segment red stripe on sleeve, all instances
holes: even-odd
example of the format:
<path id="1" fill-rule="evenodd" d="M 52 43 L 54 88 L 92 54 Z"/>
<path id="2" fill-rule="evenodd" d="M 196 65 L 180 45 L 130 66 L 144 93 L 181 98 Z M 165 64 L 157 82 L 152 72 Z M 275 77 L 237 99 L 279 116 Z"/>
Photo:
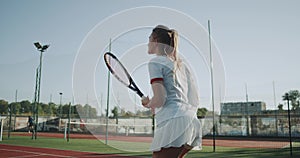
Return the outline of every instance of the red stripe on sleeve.
<path id="1" fill-rule="evenodd" d="M 155 78 L 151 79 L 150 83 L 152 84 L 153 82 L 158 81 L 163 81 L 163 78 Z"/>

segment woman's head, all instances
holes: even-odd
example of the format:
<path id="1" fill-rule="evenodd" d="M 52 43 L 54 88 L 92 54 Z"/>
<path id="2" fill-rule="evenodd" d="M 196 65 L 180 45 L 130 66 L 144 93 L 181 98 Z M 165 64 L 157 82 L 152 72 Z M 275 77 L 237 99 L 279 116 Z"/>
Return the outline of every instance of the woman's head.
<path id="1" fill-rule="evenodd" d="M 149 54 L 166 55 L 170 57 L 174 60 L 177 60 L 177 55 L 178 39 L 178 35 L 176 30 L 170 29 L 167 27 L 163 25 L 158 25 L 153 29 L 151 34 L 149 38 L 148 50 Z"/>

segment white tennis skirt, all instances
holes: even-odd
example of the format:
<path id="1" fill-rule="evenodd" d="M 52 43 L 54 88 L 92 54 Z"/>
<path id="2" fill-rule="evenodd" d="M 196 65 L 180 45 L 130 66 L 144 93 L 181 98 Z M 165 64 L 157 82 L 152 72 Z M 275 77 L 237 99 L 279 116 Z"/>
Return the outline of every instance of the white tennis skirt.
<path id="1" fill-rule="evenodd" d="M 202 145 L 202 134 L 201 125 L 200 121 L 196 118 L 187 116 L 184 116 L 180 117 L 174 118 L 163 122 L 156 126 L 156 129 L 155 129 L 153 141 L 151 145 L 150 150 L 154 152 L 159 151 L 163 148 L 176 147 L 181 147 L 182 145 L 186 145 L 192 148 L 197 147 L 197 149 L 201 149 Z"/>

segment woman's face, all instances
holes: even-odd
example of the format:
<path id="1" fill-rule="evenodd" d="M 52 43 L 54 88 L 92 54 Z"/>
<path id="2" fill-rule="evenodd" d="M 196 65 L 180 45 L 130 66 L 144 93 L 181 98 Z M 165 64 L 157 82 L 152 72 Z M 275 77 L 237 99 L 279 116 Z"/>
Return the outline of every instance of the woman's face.
<path id="1" fill-rule="evenodd" d="M 157 41 L 153 38 L 152 33 L 149 38 L 148 47 L 148 54 L 156 54 L 157 50 Z"/>

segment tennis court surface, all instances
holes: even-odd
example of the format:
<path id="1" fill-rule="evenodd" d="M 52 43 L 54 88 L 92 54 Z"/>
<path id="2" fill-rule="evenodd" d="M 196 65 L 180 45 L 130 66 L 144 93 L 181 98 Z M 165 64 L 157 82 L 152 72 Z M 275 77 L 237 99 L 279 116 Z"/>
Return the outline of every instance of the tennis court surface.
<path id="1" fill-rule="evenodd" d="M 95 138 L 95 136 L 87 134 L 70 134 L 70 142 L 65 141 L 63 133 L 45 133 L 39 132 L 37 140 L 31 140 L 31 134 L 27 133 L 20 133 L 14 132 L 11 138 L 7 139 L 6 137 L 0 144 L 0 158 L 13 158 L 36 157 L 47 158 L 58 157 L 90 158 L 88 157 L 109 158 L 142 158 L 151 157 L 151 152 L 147 151 L 143 152 L 134 152 L 119 150 L 106 145 L 98 140 L 97 138 L 103 140 L 103 136 Z M 289 142 L 285 139 L 280 140 L 263 138 L 258 139 L 250 138 L 217 138 L 216 142 L 217 152 L 212 152 L 212 148 L 213 142 L 211 138 L 205 138 L 203 141 L 203 150 L 199 151 L 193 151 L 187 155 L 187 158 L 214 157 L 224 157 L 224 155 L 231 157 L 259 158 L 272 157 L 284 158 L 289 156 Z M 108 136 L 109 143 L 115 143 L 113 142 L 123 143 L 129 148 L 133 147 L 138 148 L 141 144 L 139 143 L 150 143 L 152 140 L 147 137 L 121 136 Z M 299 157 L 299 142 L 294 142 L 293 156 Z"/>

